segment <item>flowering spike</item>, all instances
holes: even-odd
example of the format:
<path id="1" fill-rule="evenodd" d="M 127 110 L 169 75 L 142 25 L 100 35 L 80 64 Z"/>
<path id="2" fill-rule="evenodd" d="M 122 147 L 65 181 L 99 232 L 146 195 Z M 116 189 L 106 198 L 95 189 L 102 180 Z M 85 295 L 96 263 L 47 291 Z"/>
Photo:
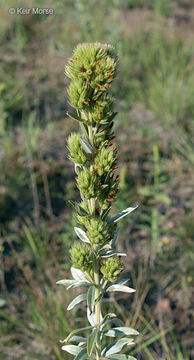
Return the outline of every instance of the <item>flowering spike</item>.
<path id="1" fill-rule="evenodd" d="M 71 80 L 68 91 L 69 99 L 77 114 L 68 113 L 70 117 L 78 121 L 82 130 L 82 136 L 74 133 L 68 138 L 69 158 L 75 163 L 76 173 L 76 182 L 81 196 L 82 202 L 74 206 L 76 213 L 76 219 L 82 228 L 75 228 L 81 243 L 74 244 L 70 252 L 73 265 L 72 269 L 73 280 L 66 280 L 57 282 L 68 287 L 84 286 L 87 290 L 87 296 L 81 296 L 72 303 L 78 304 L 87 298 L 87 316 L 91 326 L 85 329 L 91 329 L 91 333 L 85 341 L 79 346 L 71 345 L 63 346 L 63 350 L 74 349 L 76 358 L 94 358 L 100 360 L 107 351 L 100 348 L 103 334 L 103 323 L 108 317 L 108 313 L 103 320 L 101 312 L 101 300 L 104 294 L 115 290 L 131 292 L 135 291 L 122 284 L 118 279 L 124 267 L 120 258 L 123 254 L 116 251 L 113 247 L 118 234 L 117 221 L 128 213 L 129 209 L 110 219 L 109 214 L 111 205 L 116 199 L 118 192 L 119 175 L 114 175 L 117 168 L 117 154 L 118 148 L 114 148 L 112 141 L 115 137 L 113 131 L 113 120 L 116 114 L 113 110 L 114 99 L 108 91 L 117 72 L 117 56 L 113 47 L 107 44 L 93 43 L 86 43 L 77 46 L 65 69 L 66 74 Z M 77 334 L 80 330 L 76 330 L 72 333 Z M 108 282 L 114 282 L 111 286 Z M 123 338 L 124 344 L 127 338 Z M 68 337 L 70 342 L 71 333 Z"/>

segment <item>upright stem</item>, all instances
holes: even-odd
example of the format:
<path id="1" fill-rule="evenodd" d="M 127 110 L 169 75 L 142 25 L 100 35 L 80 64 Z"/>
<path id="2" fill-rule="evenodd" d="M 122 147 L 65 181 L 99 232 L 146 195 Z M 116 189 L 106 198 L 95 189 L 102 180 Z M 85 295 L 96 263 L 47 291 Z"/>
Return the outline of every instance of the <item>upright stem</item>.
<path id="1" fill-rule="evenodd" d="M 100 287 L 99 268 L 99 259 L 97 258 L 95 259 L 94 268 L 94 279 L 96 288 L 95 289 L 95 299 L 97 299 L 99 297 L 100 293 Z M 97 302 L 95 306 L 96 323 L 96 327 L 98 327 L 100 323 L 100 319 L 101 305 L 100 301 Z M 94 135 L 92 125 L 89 125 L 88 128 L 88 138 L 91 145 L 92 147 L 94 144 Z M 96 360 L 100 360 L 101 351 L 100 340 L 101 339 L 97 338 L 96 343 Z M 92 198 L 89 200 L 90 212 L 92 214 L 96 213 L 95 212 L 95 200 L 96 199 Z M 91 171 L 93 168 L 93 164 L 91 164 Z"/>
<path id="2" fill-rule="evenodd" d="M 97 299 L 98 298 L 100 294 L 100 290 L 99 288 L 100 284 L 99 273 L 99 263 L 97 258 L 95 262 L 94 278 L 96 286 L 95 291 L 95 299 Z M 98 327 L 100 323 L 100 315 L 101 305 L 100 301 L 98 301 L 95 306 L 96 323 L 96 327 Z M 101 348 L 99 338 L 97 338 L 96 345 L 96 359 L 99 360 L 100 360 Z"/>

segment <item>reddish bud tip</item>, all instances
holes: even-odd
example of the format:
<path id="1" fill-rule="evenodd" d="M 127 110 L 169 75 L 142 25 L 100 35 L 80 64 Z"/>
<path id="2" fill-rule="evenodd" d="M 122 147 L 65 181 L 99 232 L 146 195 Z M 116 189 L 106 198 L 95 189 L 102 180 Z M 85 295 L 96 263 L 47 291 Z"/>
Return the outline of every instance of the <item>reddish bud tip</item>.
<path id="1" fill-rule="evenodd" d="M 87 101 L 83 100 L 82 101 L 85 105 L 89 105 L 89 103 Z"/>
<path id="2" fill-rule="evenodd" d="M 102 92 L 103 88 L 98 82 L 97 85 L 100 89 Z"/>
<path id="3" fill-rule="evenodd" d="M 81 72 L 86 72 L 86 70 L 83 65 L 80 69 Z"/>
<path id="4" fill-rule="evenodd" d="M 109 197 L 107 200 L 109 202 L 115 202 L 115 199 Z"/>

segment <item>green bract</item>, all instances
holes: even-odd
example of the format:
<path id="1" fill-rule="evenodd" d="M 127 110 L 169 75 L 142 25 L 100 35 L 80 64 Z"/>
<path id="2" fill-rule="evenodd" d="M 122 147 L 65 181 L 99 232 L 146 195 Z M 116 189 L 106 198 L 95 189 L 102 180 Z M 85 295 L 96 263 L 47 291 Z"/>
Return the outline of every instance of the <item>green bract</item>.
<path id="1" fill-rule="evenodd" d="M 118 194 L 119 175 L 115 173 L 117 166 L 117 149 L 114 143 L 113 121 L 116 115 L 113 110 L 114 101 L 109 91 L 117 70 L 117 56 L 113 47 L 107 44 L 93 43 L 89 44 L 85 43 L 77 46 L 65 69 L 67 75 L 71 80 L 68 92 L 70 102 L 76 111 L 67 114 L 79 123 L 81 128 L 81 135 L 74 133 L 68 138 L 69 158 L 75 163 L 76 181 L 81 197 L 81 203 L 73 203 L 75 220 L 77 224 L 74 228 L 77 241 L 70 251 L 73 266 L 71 270 L 73 279 L 66 279 L 56 282 L 65 286 L 69 289 L 82 286 L 85 292 L 77 295 L 68 306 L 68 311 L 85 302 L 87 310 L 87 316 L 90 326 L 72 331 L 64 341 L 63 350 L 73 355 L 75 360 L 84 359 L 100 360 L 105 357 L 111 359 L 120 359 L 126 355 L 117 355 L 124 347 L 133 344 L 133 339 L 126 337 L 130 335 L 138 335 L 137 331 L 128 327 L 124 327 L 122 322 L 113 314 L 103 314 L 101 307 L 104 294 L 108 297 L 111 291 L 126 292 L 130 294 L 136 291 L 126 285 L 127 279 L 118 279 L 123 269 L 120 257 L 126 255 L 115 250 L 114 245 L 117 240 L 120 228 L 117 229 L 117 222 L 136 208 L 130 207 L 115 216 L 110 216 L 111 205 L 115 201 Z M 103 348 L 102 344 L 104 344 L 108 336 L 113 337 L 119 337 L 119 339 Z M 105 326 L 112 323 L 123 326 L 107 330 Z M 90 331 L 90 334 L 84 335 L 86 331 Z M 131 355 L 126 357 L 132 359 Z"/>

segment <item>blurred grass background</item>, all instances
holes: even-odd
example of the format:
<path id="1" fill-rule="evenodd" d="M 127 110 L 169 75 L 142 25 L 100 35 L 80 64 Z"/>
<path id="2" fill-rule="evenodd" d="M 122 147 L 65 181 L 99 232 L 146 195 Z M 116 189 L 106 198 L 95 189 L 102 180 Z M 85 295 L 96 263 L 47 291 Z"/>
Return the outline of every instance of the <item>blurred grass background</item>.
<path id="1" fill-rule="evenodd" d="M 82 308 L 69 313 L 65 309 L 74 294 L 54 285 L 56 281 L 69 275 L 70 263 L 68 250 L 75 237 L 73 231 L 72 210 L 68 203 L 69 199 L 78 200 L 78 192 L 75 186 L 73 166 L 67 158 L 66 139 L 70 132 L 78 129 L 78 125 L 65 116 L 69 107 L 66 90 L 68 81 L 64 76 L 64 66 L 78 42 L 98 41 L 111 43 L 117 48 L 120 60 L 120 73 L 114 85 L 116 108 L 119 112 L 114 125 L 120 152 L 120 196 L 113 210 L 119 211 L 137 202 L 141 205 L 136 213 L 122 220 L 123 228 L 117 246 L 129 253 L 125 263 L 126 273 L 130 273 L 131 283 L 137 290 L 134 296 L 117 295 L 109 299 L 105 306 L 109 311 L 116 311 L 127 324 L 138 329 L 140 333 L 135 347 L 127 351 L 139 360 L 186 360 L 194 358 L 193 342 L 193 286 L 194 282 L 193 265 L 194 202 L 193 197 L 194 171 L 193 125 L 194 109 L 193 103 L 194 93 L 194 4 L 192 0 L 89 0 L 74 0 L 58 1 L 40 0 L 18 1 L 9 0 L 1 2 L 0 21 L 0 67 L 0 259 L 0 285 L 1 289 L 0 306 L 0 355 L 1 359 L 51 360 L 72 358 L 61 352 L 59 340 L 64 338 L 71 329 L 84 324 Z M 8 9 L 17 6 L 25 8 L 40 7 L 52 7 L 54 15 L 9 15 Z"/>

